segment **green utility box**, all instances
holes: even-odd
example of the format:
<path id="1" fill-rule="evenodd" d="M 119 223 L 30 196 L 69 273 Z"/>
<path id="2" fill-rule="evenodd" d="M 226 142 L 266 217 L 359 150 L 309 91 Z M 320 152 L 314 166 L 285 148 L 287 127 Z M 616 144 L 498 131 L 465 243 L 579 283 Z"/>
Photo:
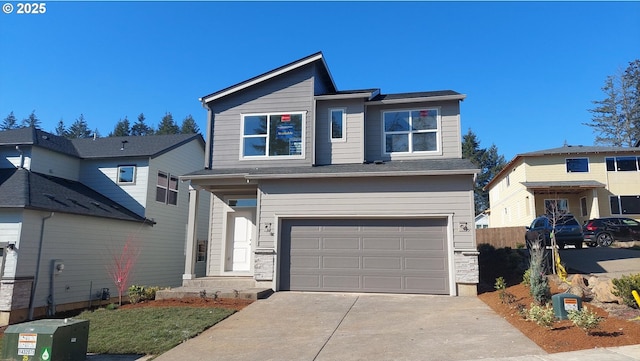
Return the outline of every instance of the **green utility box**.
<path id="1" fill-rule="evenodd" d="M 553 306 L 554 314 L 557 318 L 561 320 L 568 319 L 568 311 L 578 311 L 582 310 L 582 301 L 580 297 L 572 294 L 566 293 L 561 294 L 557 294 L 552 296 L 552 302 Z"/>
<path id="2" fill-rule="evenodd" d="M 86 359 L 89 330 L 89 321 L 74 319 L 44 319 L 8 326 L 4 333 L 2 355 L 1 360 L 32 361 L 78 361 Z"/>

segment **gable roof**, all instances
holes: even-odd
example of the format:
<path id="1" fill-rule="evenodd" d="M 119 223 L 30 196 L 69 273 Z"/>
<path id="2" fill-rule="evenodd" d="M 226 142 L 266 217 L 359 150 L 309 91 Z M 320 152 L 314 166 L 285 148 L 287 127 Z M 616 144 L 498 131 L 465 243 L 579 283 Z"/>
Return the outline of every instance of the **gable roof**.
<path id="1" fill-rule="evenodd" d="M 23 168 L 14 168 L 10 169 L 0 169 L 0 208 L 22 208 L 108 218 L 128 221 L 145 222 L 153 225 L 153 222 L 139 215 L 79 182 L 69 180 L 29 171 Z"/>
<path id="2" fill-rule="evenodd" d="M 27 127 L 0 132 L 0 146 L 5 145 L 26 145 L 42 147 L 54 151 L 76 157 L 88 159 L 103 158 L 142 157 L 155 157 L 187 143 L 195 139 L 204 147 L 204 138 L 199 134 L 183 134 L 138 136 L 69 139 L 46 132 L 32 127 Z"/>
<path id="3" fill-rule="evenodd" d="M 537 157 L 552 156 L 565 155 L 569 156 L 573 155 L 577 156 L 581 155 L 604 154 L 640 154 L 640 148 L 628 147 L 614 147 L 592 146 L 576 146 L 566 145 L 562 147 L 548 149 L 518 154 L 497 174 L 487 184 L 483 189 L 490 189 L 498 180 L 502 179 L 503 175 L 519 161 L 529 157 Z"/>
<path id="4" fill-rule="evenodd" d="M 316 62 L 321 65 L 321 69 L 324 73 L 332 87 L 334 93 L 337 89 L 337 88 L 324 59 L 322 52 L 317 52 L 317 53 L 310 55 L 277 68 L 239 83 L 210 94 L 202 97 L 198 100 L 205 104 L 233 93 L 247 88 L 275 77 L 299 68 L 308 64 Z"/>

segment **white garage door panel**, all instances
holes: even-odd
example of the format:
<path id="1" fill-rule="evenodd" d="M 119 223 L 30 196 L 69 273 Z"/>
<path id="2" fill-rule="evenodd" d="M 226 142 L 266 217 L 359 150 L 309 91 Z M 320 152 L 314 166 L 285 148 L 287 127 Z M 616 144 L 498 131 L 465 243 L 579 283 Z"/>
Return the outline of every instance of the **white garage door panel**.
<path id="1" fill-rule="evenodd" d="M 446 237 L 447 229 L 447 219 L 306 219 L 284 220 L 281 229 L 281 242 L 280 288 L 284 290 L 372 292 L 443 294 L 449 294 L 448 254 Z"/>

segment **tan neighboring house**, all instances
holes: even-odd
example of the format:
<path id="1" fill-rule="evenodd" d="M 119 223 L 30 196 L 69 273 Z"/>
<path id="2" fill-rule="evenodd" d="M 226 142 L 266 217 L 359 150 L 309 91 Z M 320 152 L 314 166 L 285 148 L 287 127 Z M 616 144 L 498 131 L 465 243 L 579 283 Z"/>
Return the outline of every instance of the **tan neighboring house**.
<path id="1" fill-rule="evenodd" d="M 610 216 L 626 216 L 640 221 L 640 148 L 629 147 L 564 146 L 562 147 L 520 154 L 513 158 L 505 167 L 486 187 L 488 191 L 491 209 L 489 223 L 491 228 L 523 226 L 528 226 L 536 216 L 543 214 L 551 207 L 573 214 L 579 222 L 583 223 L 589 219 Z"/>

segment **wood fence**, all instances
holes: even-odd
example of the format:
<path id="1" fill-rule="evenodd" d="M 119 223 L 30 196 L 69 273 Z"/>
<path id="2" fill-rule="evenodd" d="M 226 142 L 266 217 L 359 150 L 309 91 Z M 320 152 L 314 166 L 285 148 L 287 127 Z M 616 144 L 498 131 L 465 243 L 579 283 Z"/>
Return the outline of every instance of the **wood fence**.
<path id="1" fill-rule="evenodd" d="M 497 248 L 509 247 L 515 250 L 519 245 L 524 247 L 525 241 L 524 235 L 525 237 L 526 228 L 523 226 L 519 227 L 510 227 L 492 228 L 476 229 L 476 245 L 485 244 L 489 244 Z"/>

